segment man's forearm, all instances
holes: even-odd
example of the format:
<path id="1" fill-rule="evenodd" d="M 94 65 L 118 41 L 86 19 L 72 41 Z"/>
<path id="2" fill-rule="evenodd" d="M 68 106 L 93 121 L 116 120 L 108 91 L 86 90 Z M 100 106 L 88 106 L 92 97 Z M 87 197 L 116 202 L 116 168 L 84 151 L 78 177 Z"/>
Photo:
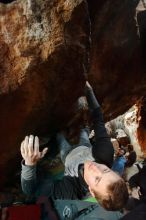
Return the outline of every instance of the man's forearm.
<path id="1" fill-rule="evenodd" d="M 112 166 L 113 158 L 114 151 L 112 143 L 111 143 L 109 135 L 107 133 L 104 122 L 103 117 L 103 115 L 99 104 L 96 98 L 92 89 L 92 86 L 91 88 L 86 86 L 86 90 L 85 91 L 88 104 L 92 116 L 93 124 L 93 128 L 95 132 L 95 140 L 96 144 L 94 146 L 93 144 L 92 153 L 96 161 L 103 163 L 110 167 Z"/>
<path id="2" fill-rule="evenodd" d="M 104 119 L 103 121 L 103 115 L 99 104 L 95 96 L 94 92 L 92 88 L 86 87 L 85 89 L 85 93 L 87 100 L 89 108 L 93 118 L 93 124 L 95 132 L 95 134 L 98 138 L 99 137 L 103 136 L 103 133 L 105 133 L 106 129 L 105 131 Z M 103 131 L 104 128 L 104 132 Z M 105 134 L 104 135 L 105 136 Z"/>
<path id="3" fill-rule="evenodd" d="M 35 194 L 37 184 L 36 173 L 36 166 L 28 166 L 24 165 L 24 162 L 22 162 L 21 180 L 21 185 L 22 189 L 25 194 L 32 195 L 34 192 Z"/>
<path id="4" fill-rule="evenodd" d="M 85 94 L 87 99 L 88 105 L 90 109 L 91 113 L 92 112 L 96 109 L 100 107 L 100 106 L 96 98 L 92 88 L 90 88 L 86 87 L 85 90 Z"/>

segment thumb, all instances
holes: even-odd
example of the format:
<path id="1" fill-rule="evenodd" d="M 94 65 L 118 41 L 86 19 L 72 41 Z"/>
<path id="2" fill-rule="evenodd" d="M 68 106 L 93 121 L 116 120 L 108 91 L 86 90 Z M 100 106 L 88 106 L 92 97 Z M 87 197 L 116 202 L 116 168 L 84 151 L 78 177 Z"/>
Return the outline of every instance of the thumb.
<path id="1" fill-rule="evenodd" d="M 92 88 L 89 82 L 87 80 L 86 82 L 86 87 L 88 88 Z"/>
<path id="2" fill-rule="evenodd" d="M 41 153 L 41 158 L 43 158 L 44 157 L 48 150 L 48 148 L 44 148 L 42 152 Z"/>

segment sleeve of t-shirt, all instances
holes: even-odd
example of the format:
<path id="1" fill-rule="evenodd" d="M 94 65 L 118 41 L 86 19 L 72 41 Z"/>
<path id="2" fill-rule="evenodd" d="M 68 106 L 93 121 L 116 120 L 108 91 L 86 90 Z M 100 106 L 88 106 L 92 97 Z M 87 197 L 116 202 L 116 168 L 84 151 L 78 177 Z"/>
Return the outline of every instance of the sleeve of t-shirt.
<path id="1" fill-rule="evenodd" d="M 24 165 L 24 162 L 22 161 L 21 179 L 21 184 L 22 190 L 25 194 L 30 195 L 34 194 L 36 190 L 37 183 L 36 174 L 36 166 L 28 166 Z"/>
<path id="2" fill-rule="evenodd" d="M 54 181 L 48 179 L 47 182 L 47 184 L 41 185 L 38 183 L 37 179 L 36 170 L 36 166 L 27 166 L 22 163 L 21 180 L 21 185 L 22 189 L 25 194 L 30 195 L 36 194 L 39 195 L 40 193 L 49 197 L 51 197 L 55 199 L 80 199 L 82 196 L 81 190 L 79 184 L 79 183 L 76 177 L 64 176 L 62 180 L 58 180 Z"/>
<path id="3" fill-rule="evenodd" d="M 93 88 L 86 88 L 86 90 L 85 92 L 87 100 L 91 114 L 93 123 L 93 127 L 95 134 L 95 146 L 93 146 L 92 151 L 93 156 L 97 162 L 99 162 L 105 164 L 109 167 L 112 167 L 113 161 L 114 150 L 109 135 L 108 135 L 106 130 L 102 112 L 99 104 L 96 98 L 92 89 Z"/>

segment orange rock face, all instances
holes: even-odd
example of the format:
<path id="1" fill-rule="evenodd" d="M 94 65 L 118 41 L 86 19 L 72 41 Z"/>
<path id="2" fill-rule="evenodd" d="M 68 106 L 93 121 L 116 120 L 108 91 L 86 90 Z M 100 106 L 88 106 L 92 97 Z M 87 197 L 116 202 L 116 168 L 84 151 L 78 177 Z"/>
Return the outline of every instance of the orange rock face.
<path id="1" fill-rule="evenodd" d="M 89 78 L 99 99 L 102 104 L 106 120 L 110 120 L 130 107 L 145 93 L 145 84 L 146 82 L 142 57 L 141 44 L 137 29 L 137 25 L 135 20 L 136 4 L 130 1 L 110 0 L 101 1 L 93 0 L 88 1 L 82 0 L 50 0 L 19 0 L 6 4 L 0 3 L 0 123 L 1 127 L 0 138 L 0 153 L 1 157 L 0 164 L 1 182 L 0 180 L 1 187 L 3 183 L 14 175 L 12 168 L 18 166 L 20 159 L 18 160 L 20 142 L 24 136 L 31 133 L 41 135 L 53 133 L 71 123 L 76 115 L 76 102 L 78 97 L 83 95 L 83 91 L 85 80 L 84 72 L 89 70 Z"/>
<path id="2" fill-rule="evenodd" d="M 92 37 L 91 53 L 90 62 L 91 62 L 90 69 L 90 78 L 95 87 L 96 93 L 102 102 L 106 119 L 109 120 L 116 117 L 119 113 L 123 113 L 131 107 L 142 94 L 146 94 L 145 86 L 146 80 L 143 60 L 144 54 L 142 53 L 143 43 L 141 40 L 139 33 L 138 26 L 139 25 L 136 20 L 136 9 L 138 11 L 137 7 L 138 1 L 127 1 L 121 2 L 120 0 L 114 1 L 115 0 L 98 1 L 94 0 L 88 1 L 90 12 L 91 17 Z"/>
<path id="3" fill-rule="evenodd" d="M 6 4 L 0 3 L 0 122 L 1 126 L 0 139 L 0 156 L 1 154 L 0 167 L 1 178 L 0 185 L 6 179 L 10 178 L 9 170 L 15 167 L 14 163 L 17 153 L 19 156 L 19 146 L 22 139 L 26 135 L 31 133 L 40 135 L 56 131 L 59 128 L 66 125 L 75 113 L 75 103 L 78 97 L 82 94 L 84 83 L 83 69 L 86 64 L 89 41 L 89 20 L 86 2 L 80 0 L 74 1 L 57 1 L 31 0 L 25 1 L 21 0 Z"/>
<path id="4" fill-rule="evenodd" d="M 137 131 L 139 143 L 144 154 L 145 159 L 146 157 L 146 101 L 144 98 L 143 100 L 140 107 L 139 111 L 139 115 L 140 119 L 139 124 Z"/>

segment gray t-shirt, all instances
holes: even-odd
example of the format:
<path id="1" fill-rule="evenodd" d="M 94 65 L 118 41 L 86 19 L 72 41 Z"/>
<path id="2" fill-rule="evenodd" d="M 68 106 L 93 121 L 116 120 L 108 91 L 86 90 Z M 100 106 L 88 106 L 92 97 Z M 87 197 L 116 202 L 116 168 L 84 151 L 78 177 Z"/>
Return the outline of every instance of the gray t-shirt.
<path id="1" fill-rule="evenodd" d="M 65 170 L 64 175 L 67 176 L 74 176 L 78 177 L 78 168 L 80 164 L 84 164 L 85 161 L 93 161 L 95 160 L 92 155 L 92 149 L 93 148 L 84 146 L 81 146 L 77 147 L 70 152 L 67 156 L 65 160 Z"/>

